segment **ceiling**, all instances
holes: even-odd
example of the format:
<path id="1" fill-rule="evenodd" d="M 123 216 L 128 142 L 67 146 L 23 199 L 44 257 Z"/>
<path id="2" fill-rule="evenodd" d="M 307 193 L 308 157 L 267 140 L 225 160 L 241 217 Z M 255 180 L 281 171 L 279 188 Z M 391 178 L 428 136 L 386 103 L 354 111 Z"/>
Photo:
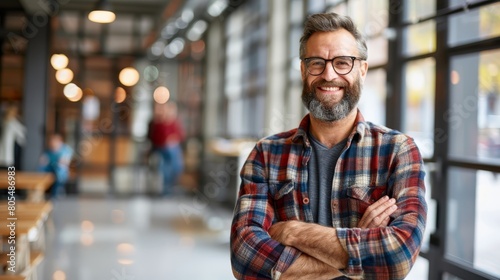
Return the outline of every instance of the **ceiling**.
<path id="1" fill-rule="evenodd" d="M 3 11 L 7 11 L 4 21 L 4 32 L 13 32 L 22 35 L 27 23 L 26 13 L 38 15 L 48 12 L 52 17 L 52 45 L 53 51 L 81 57 L 96 56 L 119 56 L 128 55 L 137 56 L 144 55 L 146 48 L 156 39 L 157 29 L 162 28 L 162 24 L 177 13 L 187 1 L 183 0 L 109 0 L 117 17 L 113 23 L 107 24 L 100 24 L 92 22 L 86 17 L 96 4 L 97 0 L 49 0 L 43 1 L 21 0 L 1 0 L 0 7 Z M 6 46 L 4 41 L 4 52 L 12 51 L 11 47 Z M 53 4 L 44 6 L 40 3 L 49 3 Z"/>
<path id="2" fill-rule="evenodd" d="M 0 0 L 0 14 L 1 20 L 0 35 L 3 40 L 2 45 L 2 99 L 5 99 L 5 87 L 21 92 L 18 84 L 22 79 L 23 58 L 28 40 L 23 35 L 33 20 L 40 20 L 41 24 L 51 24 L 51 53 L 65 53 L 70 59 L 69 67 L 77 75 L 87 77 L 89 81 L 84 82 L 87 86 L 104 89 L 102 93 L 96 92 L 96 94 L 108 94 L 112 88 L 114 77 L 121 68 L 132 65 L 137 57 L 149 57 L 155 59 L 174 59 L 175 55 L 164 54 L 163 50 L 178 37 L 185 37 L 188 31 L 200 18 L 208 22 L 218 16 L 210 13 L 210 7 L 216 2 L 226 2 L 229 10 L 240 4 L 243 0 L 109 0 L 117 19 L 109 24 L 100 24 L 89 21 L 87 16 L 98 0 Z M 44 23 L 43 14 L 51 14 L 51 20 Z M 18 39 L 14 44 L 8 34 L 16 34 Z M 39 15 L 33 19 L 26 16 L 27 14 Z"/>

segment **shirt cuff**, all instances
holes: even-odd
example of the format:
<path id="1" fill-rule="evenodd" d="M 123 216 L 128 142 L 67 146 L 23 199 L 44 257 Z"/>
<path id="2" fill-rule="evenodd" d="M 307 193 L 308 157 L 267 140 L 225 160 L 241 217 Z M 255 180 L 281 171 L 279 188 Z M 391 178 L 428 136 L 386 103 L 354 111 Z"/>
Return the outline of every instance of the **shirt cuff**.
<path id="1" fill-rule="evenodd" d="M 337 228 L 336 230 L 338 239 L 343 249 L 347 252 L 349 257 L 348 261 L 348 265 L 345 269 L 339 270 L 350 278 L 355 279 L 363 279 L 363 273 L 362 262 L 360 254 L 359 246 L 360 240 L 360 229 L 354 229 Z"/>
<path id="2" fill-rule="evenodd" d="M 277 262 L 271 271 L 271 278 L 274 280 L 279 280 L 281 276 L 288 268 L 301 254 L 301 252 L 293 247 L 287 246 L 286 246 Z"/>

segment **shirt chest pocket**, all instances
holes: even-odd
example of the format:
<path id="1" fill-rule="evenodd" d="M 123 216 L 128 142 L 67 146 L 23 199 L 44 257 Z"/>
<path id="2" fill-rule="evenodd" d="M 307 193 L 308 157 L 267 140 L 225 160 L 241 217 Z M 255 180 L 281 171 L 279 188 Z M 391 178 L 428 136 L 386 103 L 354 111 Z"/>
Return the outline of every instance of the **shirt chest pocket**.
<path id="1" fill-rule="evenodd" d="M 358 222 L 366 211 L 367 208 L 385 195 L 387 194 L 387 186 L 352 186 L 347 189 L 348 206 L 350 214 L 349 216 L 351 217 L 350 226 L 355 227 L 357 226 Z"/>
<path id="2" fill-rule="evenodd" d="M 296 220 L 300 220 L 300 206 L 298 202 L 299 200 L 299 195 L 296 189 L 296 184 L 290 180 L 279 182 L 270 182 L 269 184 L 270 194 L 273 201 L 273 205 L 278 221 Z"/>

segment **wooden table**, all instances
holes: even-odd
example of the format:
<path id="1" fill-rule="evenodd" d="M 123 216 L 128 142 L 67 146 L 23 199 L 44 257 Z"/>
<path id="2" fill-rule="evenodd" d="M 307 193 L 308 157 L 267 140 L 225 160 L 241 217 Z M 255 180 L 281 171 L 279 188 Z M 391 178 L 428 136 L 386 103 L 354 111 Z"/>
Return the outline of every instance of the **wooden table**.
<path id="1" fill-rule="evenodd" d="M 8 189 L 10 181 L 15 181 L 15 190 L 24 190 L 27 192 L 27 196 L 26 200 L 34 202 L 41 202 L 45 200 L 45 193 L 51 186 L 55 180 L 53 173 L 36 172 L 16 171 L 15 170 L 15 174 L 11 177 L 15 179 L 9 181 L 8 170 L 0 170 L 0 189 Z"/>

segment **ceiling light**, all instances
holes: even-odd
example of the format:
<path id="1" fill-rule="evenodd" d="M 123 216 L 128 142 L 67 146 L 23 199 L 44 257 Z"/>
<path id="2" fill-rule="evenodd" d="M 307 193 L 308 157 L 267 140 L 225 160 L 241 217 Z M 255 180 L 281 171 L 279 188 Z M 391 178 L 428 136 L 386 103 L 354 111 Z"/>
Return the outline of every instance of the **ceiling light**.
<path id="1" fill-rule="evenodd" d="M 64 94 L 70 101 L 75 102 L 79 101 L 82 97 L 83 93 L 81 89 L 77 85 L 73 83 L 69 83 L 64 87 L 63 92 Z M 83 228 L 83 222 L 82 224 L 82 230 Z"/>
<path id="2" fill-rule="evenodd" d="M 114 21 L 116 17 L 114 13 L 112 11 L 111 6 L 107 0 L 99 0 L 97 4 L 95 9 L 89 13 L 88 18 L 92 21 L 98 23 L 110 23 Z"/>
<path id="3" fill-rule="evenodd" d="M 73 80 L 74 75 L 72 71 L 73 70 L 67 69 L 69 68 L 65 68 L 63 69 L 57 70 L 55 76 L 57 81 L 62 84 L 67 84 Z"/>
<path id="4" fill-rule="evenodd" d="M 208 26 L 207 22 L 203 20 L 198 20 L 198 21 L 193 24 L 193 25 L 189 30 L 187 34 L 187 38 L 192 41 L 196 41 L 200 39 L 202 34 L 205 32 Z"/>
<path id="5" fill-rule="evenodd" d="M 165 47 L 165 43 L 161 41 L 156 41 L 151 47 L 151 52 L 153 55 L 158 57 L 159 56 L 162 54 Z"/>
<path id="6" fill-rule="evenodd" d="M 168 89 L 164 86 L 160 86 L 155 89 L 153 94 L 153 98 L 157 103 L 162 104 L 166 103 L 169 99 L 170 97 L 170 93 Z"/>
<path id="7" fill-rule="evenodd" d="M 131 67 L 127 67 L 123 69 L 122 69 L 120 73 L 119 74 L 119 79 L 122 84 L 126 86 L 134 86 L 139 80 L 139 73 L 135 68 Z"/>
<path id="8" fill-rule="evenodd" d="M 185 42 L 183 38 L 177 37 L 168 45 L 165 47 L 164 52 L 164 56 L 168 58 L 173 58 L 179 54 L 183 51 L 185 46 Z"/>
<path id="9" fill-rule="evenodd" d="M 63 54 L 53 54 L 50 61 L 51 63 L 51 64 L 55 70 L 59 70 L 64 68 L 67 67 L 67 66 L 69 62 L 68 57 Z"/>
<path id="10" fill-rule="evenodd" d="M 228 6 L 227 0 L 216 0 L 209 6 L 208 11 L 209 15 L 215 18 L 216 17 L 218 17 Z"/>

